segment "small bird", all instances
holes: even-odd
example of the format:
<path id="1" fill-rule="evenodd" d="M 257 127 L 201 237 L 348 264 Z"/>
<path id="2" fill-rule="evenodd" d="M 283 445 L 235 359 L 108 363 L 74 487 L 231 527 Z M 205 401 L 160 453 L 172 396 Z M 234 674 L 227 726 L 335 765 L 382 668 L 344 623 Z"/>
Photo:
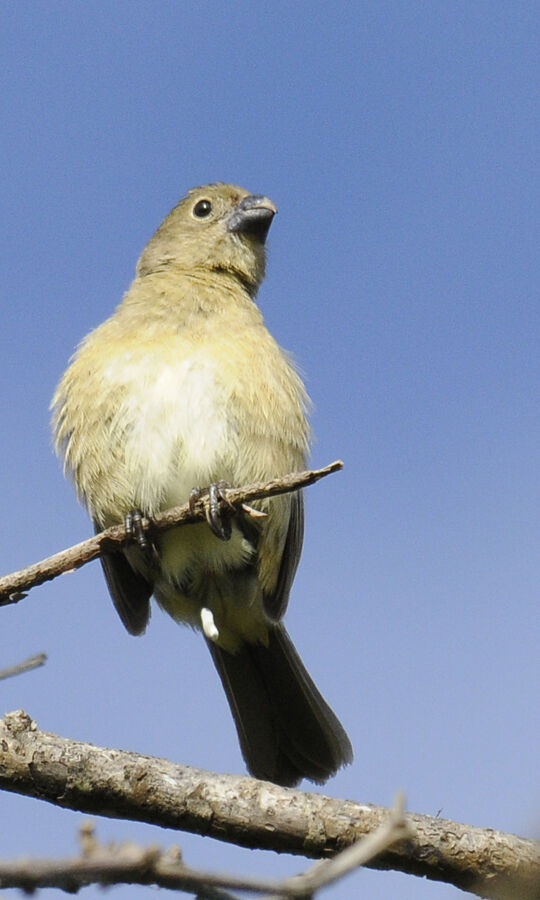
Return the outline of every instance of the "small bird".
<path id="1" fill-rule="evenodd" d="M 114 314 L 82 341 L 60 382 L 52 402 L 55 446 L 97 531 L 125 521 L 133 536 L 122 552 L 101 559 L 111 597 L 125 627 L 134 636 L 143 633 L 149 621 L 151 595 L 173 619 L 202 631 L 221 680 L 234 718 L 244 759 L 251 775 L 289 787 L 306 778 L 320 784 L 353 758 L 346 732 L 310 678 L 282 623 L 303 542 L 303 502 L 301 492 L 292 493 L 254 503 L 265 516 L 255 517 L 242 510 L 226 509 L 227 485 L 239 486 L 305 469 L 310 433 L 306 414 L 309 401 L 297 370 L 266 328 L 254 299 L 265 273 L 265 241 L 277 207 L 270 199 L 230 184 L 216 183 L 192 189 L 170 212 L 142 252 L 132 284 Z M 140 521 L 199 495 L 204 488 L 209 493 L 208 522 L 173 528 L 148 541 Z"/>

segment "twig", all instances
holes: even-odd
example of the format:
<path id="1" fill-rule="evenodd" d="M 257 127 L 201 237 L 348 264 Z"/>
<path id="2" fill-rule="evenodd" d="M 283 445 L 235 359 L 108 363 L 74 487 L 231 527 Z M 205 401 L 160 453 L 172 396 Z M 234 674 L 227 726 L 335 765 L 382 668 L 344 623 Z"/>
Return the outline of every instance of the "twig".
<path id="1" fill-rule="evenodd" d="M 47 659 L 47 655 L 44 653 L 40 653 L 12 666 L 0 670 L 0 680 L 2 680 L 31 670 L 44 665 Z"/>
<path id="2" fill-rule="evenodd" d="M 0 578 L 0 606 L 18 602 L 33 587 L 53 579 L 59 575 L 79 568 L 102 555 L 120 551 L 125 544 L 127 536 L 124 525 L 117 525 L 48 558 L 11 574 Z M 238 488 L 230 488 L 227 492 L 227 503 L 236 506 L 247 506 L 254 501 L 301 489 L 314 483 L 327 475 L 340 470 L 343 466 L 342 461 L 336 461 L 318 470 L 309 470 Z M 207 499 L 203 497 L 193 505 L 193 509 L 187 504 L 169 509 L 155 516 L 151 521 L 143 519 L 143 526 L 152 535 L 168 529 L 176 525 L 190 524 L 204 519 Z"/>
<path id="3" fill-rule="evenodd" d="M 400 793 L 387 819 L 372 832 L 339 853 L 333 859 L 317 863 L 303 874 L 282 881 L 276 893 L 297 897 L 309 896 L 321 888 L 335 882 L 358 867 L 366 865 L 399 841 L 415 836 L 415 830 L 405 815 L 405 795 Z M 270 898 L 261 898 L 261 900 L 270 900 Z"/>
<path id="4" fill-rule="evenodd" d="M 88 813 L 145 822 L 212 837 L 251 848 L 268 849 L 316 858 L 332 857 L 379 827 L 388 818 L 388 809 L 280 787 L 248 777 L 217 774 L 126 751 L 106 749 L 40 731 L 30 717 L 20 711 L 0 719 L 0 788 Z M 493 900 L 540 900 L 540 852 L 536 842 L 487 828 L 477 828 L 439 818 L 410 813 L 407 818 L 415 830 L 414 836 L 378 854 L 369 863 L 369 867 L 397 870 L 445 882 Z"/>
<path id="5" fill-rule="evenodd" d="M 303 898 L 314 895 L 320 889 L 336 881 L 355 868 L 372 860 L 399 840 L 412 836 L 413 832 L 407 825 L 401 797 L 387 819 L 370 835 L 340 853 L 332 860 L 317 864 L 299 875 L 276 881 L 206 872 L 190 868 L 184 864 L 178 846 L 163 852 L 157 847 L 140 847 L 132 843 L 100 845 L 95 838 L 92 824 L 85 823 L 81 829 L 82 857 L 64 860 L 27 860 L 0 862 L 0 888 L 21 888 L 29 892 L 41 887 L 56 887 L 71 892 L 93 883 L 110 885 L 123 883 L 149 885 L 197 893 L 199 897 L 234 900 L 224 889 L 231 889 L 261 895 L 259 900 L 271 900 L 275 898 Z"/>
<path id="6" fill-rule="evenodd" d="M 401 792 L 397 797 L 395 803 L 388 816 L 375 830 L 340 852 L 332 859 L 319 862 L 303 873 L 277 882 L 272 893 L 262 896 L 258 900 L 277 900 L 285 898 L 311 898 L 320 889 L 334 883 L 357 868 L 369 864 L 399 841 L 415 836 L 415 829 L 405 815 L 405 795 Z"/>

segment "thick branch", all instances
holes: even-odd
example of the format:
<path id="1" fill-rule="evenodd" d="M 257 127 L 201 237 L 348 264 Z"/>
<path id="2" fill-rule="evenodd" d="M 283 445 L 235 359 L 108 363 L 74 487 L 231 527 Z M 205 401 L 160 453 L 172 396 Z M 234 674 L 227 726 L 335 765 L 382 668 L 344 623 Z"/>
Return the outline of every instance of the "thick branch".
<path id="1" fill-rule="evenodd" d="M 119 552 L 126 541 L 126 531 L 124 525 L 117 525 L 48 558 L 9 575 L 0 578 L 0 606 L 18 602 L 29 589 L 54 578 L 63 573 L 76 569 L 106 553 Z M 312 484 L 329 474 L 339 470 L 344 466 L 339 460 L 321 469 L 294 473 L 268 481 L 227 490 L 227 503 L 241 507 L 258 500 L 297 490 Z M 204 519 L 206 514 L 206 499 L 202 498 L 191 506 L 187 504 L 170 509 L 159 514 L 150 522 L 144 519 L 143 526 L 153 535 L 177 525 L 191 524 Z"/>
<path id="2" fill-rule="evenodd" d="M 0 787 L 72 809 L 117 818 L 126 818 L 209 836 L 248 847 L 287 852 L 315 858 L 331 856 L 376 829 L 389 814 L 385 808 L 288 789 L 247 777 L 220 775 L 125 751 L 105 749 L 40 731 L 25 713 L 9 713 L 0 724 Z M 442 881 L 484 897 L 500 900 L 540 900 L 540 855 L 537 843 L 489 829 L 471 827 L 438 818 L 410 814 L 408 818 L 417 835 L 377 857 L 371 867 L 393 869 Z"/>

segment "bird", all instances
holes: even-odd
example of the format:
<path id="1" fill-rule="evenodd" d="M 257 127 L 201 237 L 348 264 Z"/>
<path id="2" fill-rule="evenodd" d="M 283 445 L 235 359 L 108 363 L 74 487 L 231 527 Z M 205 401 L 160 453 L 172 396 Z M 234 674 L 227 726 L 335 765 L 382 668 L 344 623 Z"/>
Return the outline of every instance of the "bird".
<path id="1" fill-rule="evenodd" d="M 251 776 L 290 788 L 305 778 L 321 785 L 354 757 L 344 728 L 311 679 L 282 622 L 302 549 L 304 525 L 302 492 L 294 492 L 256 502 L 259 516 L 227 505 L 227 487 L 263 481 L 305 468 L 310 444 L 309 399 L 295 364 L 268 331 L 255 298 L 265 274 L 267 234 L 278 207 L 267 197 L 231 184 L 218 182 L 191 189 L 166 217 L 144 249 L 137 263 L 134 279 L 114 313 L 82 340 L 58 385 L 51 404 L 54 445 L 97 532 L 124 521 L 131 537 L 120 552 L 101 557 L 106 583 L 120 618 L 130 635 L 143 634 L 149 621 L 151 598 L 176 621 L 202 632 L 230 705 L 245 763 Z M 207 495 L 208 521 L 172 528 L 148 540 L 141 524 L 162 510 Z"/>

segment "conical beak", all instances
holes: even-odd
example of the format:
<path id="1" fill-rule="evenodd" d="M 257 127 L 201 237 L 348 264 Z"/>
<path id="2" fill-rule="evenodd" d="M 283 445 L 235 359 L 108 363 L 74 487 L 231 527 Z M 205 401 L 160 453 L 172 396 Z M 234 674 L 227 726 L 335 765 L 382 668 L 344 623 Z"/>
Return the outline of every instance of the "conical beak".
<path id="1" fill-rule="evenodd" d="M 234 208 L 227 221 L 227 230 L 234 233 L 247 234 L 252 236 L 264 243 L 274 216 L 277 212 L 277 207 L 270 199 L 262 195 L 247 195 Z"/>

